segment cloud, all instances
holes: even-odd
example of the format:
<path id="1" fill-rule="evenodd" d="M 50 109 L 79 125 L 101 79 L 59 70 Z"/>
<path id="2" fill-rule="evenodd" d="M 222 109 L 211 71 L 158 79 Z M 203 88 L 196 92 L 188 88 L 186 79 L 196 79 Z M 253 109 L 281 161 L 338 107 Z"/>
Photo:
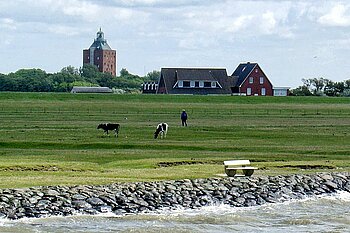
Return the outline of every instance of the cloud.
<path id="1" fill-rule="evenodd" d="M 81 34 L 82 31 L 83 30 L 75 27 L 66 26 L 62 25 L 47 25 L 48 31 L 55 34 L 69 36 L 75 36 Z"/>
<path id="2" fill-rule="evenodd" d="M 17 28 L 17 24 L 13 19 L 9 18 L 0 18 L 0 28 L 14 30 L 18 29 Z"/>
<path id="3" fill-rule="evenodd" d="M 261 28 L 264 33 L 268 34 L 272 34 L 275 30 L 278 23 L 273 12 L 272 11 L 268 11 L 261 16 L 262 19 L 260 28 Z"/>
<path id="4" fill-rule="evenodd" d="M 330 11 L 326 14 L 320 17 L 319 16 L 318 22 L 323 25 L 328 26 L 337 26 L 346 27 L 350 26 L 350 15 L 349 8 L 350 10 L 350 5 L 336 4 L 338 5 L 334 5 Z"/>
<path id="5" fill-rule="evenodd" d="M 150 7 L 157 8 L 174 8 L 183 7 L 196 6 L 205 5 L 216 4 L 220 2 L 224 2 L 226 0 L 219 0 L 215 1 L 207 0 L 178 0 L 174 1 L 168 0 L 103 0 L 103 4 L 111 6 L 119 7 L 146 8 Z M 99 4 L 101 4 L 101 0 L 86 0 L 87 2 L 91 2 Z"/>
<path id="6" fill-rule="evenodd" d="M 226 31 L 231 33 L 232 32 L 238 32 L 243 29 L 247 28 L 251 23 L 251 22 L 254 18 L 254 16 L 252 15 L 244 15 L 240 16 L 231 20 L 228 27 L 227 26 Z"/>
<path id="7" fill-rule="evenodd" d="M 94 4 L 81 1 L 71 1 L 71 3 L 69 4 L 62 4 L 61 7 L 62 12 L 66 15 L 70 16 L 74 16 L 81 17 L 88 21 L 92 21 L 98 17 L 99 15 L 100 6 Z"/>

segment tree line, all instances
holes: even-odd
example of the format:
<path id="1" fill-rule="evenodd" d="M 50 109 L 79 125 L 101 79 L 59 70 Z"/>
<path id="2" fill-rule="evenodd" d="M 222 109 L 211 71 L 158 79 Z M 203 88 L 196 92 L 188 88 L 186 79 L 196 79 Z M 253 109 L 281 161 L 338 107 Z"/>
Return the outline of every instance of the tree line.
<path id="1" fill-rule="evenodd" d="M 143 77 L 129 73 L 125 68 L 121 70 L 119 76 L 114 76 L 108 73 L 103 73 L 99 72 L 97 67 L 86 63 L 83 67 L 77 68 L 70 66 L 62 68 L 60 72 L 54 73 L 47 73 L 43 70 L 39 69 L 21 69 L 13 73 L 5 74 L 0 74 L 0 91 L 40 92 L 70 92 L 73 86 L 99 86 L 108 87 L 114 89 L 121 89 L 127 92 L 139 92 L 142 83 L 158 81 L 160 75 L 160 71 L 152 71 Z"/>
<path id="2" fill-rule="evenodd" d="M 124 67 L 120 72 L 120 76 L 114 76 L 108 73 L 101 73 L 96 66 L 90 64 L 86 64 L 79 68 L 69 66 L 62 68 L 60 72 L 54 73 L 47 73 L 43 70 L 39 69 L 21 69 L 13 73 L 10 73 L 6 75 L 0 73 L 0 91 L 42 92 L 70 92 L 73 86 L 99 86 L 108 87 L 112 89 L 121 89 L 122 91 L 131 93 L 140 92 L 141 85 L 145 82 L 157 82 L 160 75 L 160 71 L 153 71 L 142 77 L 129 73 Z M 337 82 L 327 79 L 321 77 L 321 78 L 302 79 L 303 85 L 291 90 L 289 95 L 298 96 L 350 96 L 350 79 L 345 81 Z"/>
<path id="3" fill-rule="evenodd" d="M 333 82 L 332 80 L 326 79 L 321 77 L 321 78 L 302 79 L 303 85 L 291 90 L 290 93 L 291 95 L 300 96 L 350 96 L 350 79 L 348 80 L 337 82 Z"/>

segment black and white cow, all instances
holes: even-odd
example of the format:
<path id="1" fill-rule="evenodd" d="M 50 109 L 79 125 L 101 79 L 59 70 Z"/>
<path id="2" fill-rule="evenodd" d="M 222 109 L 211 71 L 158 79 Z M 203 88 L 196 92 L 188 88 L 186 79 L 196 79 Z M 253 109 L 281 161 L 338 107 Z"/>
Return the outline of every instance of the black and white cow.
<path id="1" fill-rule="evenodd" d="M 168 130 L 168 124 L 166 123 L 162 123 L 158 124 L 158 125 L 154 134 L 154 138 L 157 139 L 160 134 L 160 138 L 165 138 Z"/>
<path id="2" fill-rule="evenodd" d="M 108 135 L 108 131 L 113 130 L 114 130 L 115 136 L 118 137 L 120 126 L 120 124 L 114 123 L 102 123 L 97 126 L 97 129 L 103 129 L 106 134 Z"/>

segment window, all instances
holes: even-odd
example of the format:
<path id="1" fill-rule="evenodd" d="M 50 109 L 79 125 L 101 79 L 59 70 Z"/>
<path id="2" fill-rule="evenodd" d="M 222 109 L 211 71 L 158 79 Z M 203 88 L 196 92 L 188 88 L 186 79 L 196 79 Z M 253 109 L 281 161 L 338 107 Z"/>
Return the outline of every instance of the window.
<path id="1" fill-rule="evenodd" d="M 190 87 L 193 88 L 195 87 L 195 81 L 190 81 Z"/>
<path id="2" fill-rule="evenodd" d="M 183 81 L 181 80 L 179 81 L 178 82 L 178 87 L 181 88 L 183 87 Z"/>
<path id="3" fill-rule="evenodd" d="M 264 82 L 264 77 L 260 77 L 260 84 L 263 84 Z"/>
<path id="4" fill-rule="evenodd" d="M 212 88 L 216 88 L 216 82 L 214 80 L 212 83 L 211 81 L 211 86 Z"/>
<path id="5" fill-rule="evenodd" d="M 253 84 L 253 79 L 254 81 L 253 77 L 249 77 L 249 83 L 252 84 Z"/>
<path id="6" fill-rule="evenodd" d="M 258 69 L 255 69 L 256 74 L 258 71 Z"/>
<path id="7" fill-rule="evenodd" d="M 199 87 L 202 88 L 204 87 L 204 81 L 199 81 Z"/>
<path id="8" fill-rule="evenodd" d="M 266 95 L 266 90 L 267 89 L 263 88 L 261 90 L 261 95 L 264 96 Z"/>
<path id="9" fill-rule="evenodd" d="M 204 87 L 206 88 L 210 88 L 211 86 L 211 82 L 204 82 Z"/>
<path id="10" fill-rule="evenodd" d="M 195 87 L 198 88 L 199 86 L 199 81 L 195 81 Z"/>
<path id="11" fill-rule="evenodd" d="M 190 87 L 190 81 L 183 81 L 183 87 Z"/>
<path id="12" fill-rule="evenodd" d="M 251 95 L 251 88 L 247 88 L 247 93 L 245 94 L 250 95 Z"/>

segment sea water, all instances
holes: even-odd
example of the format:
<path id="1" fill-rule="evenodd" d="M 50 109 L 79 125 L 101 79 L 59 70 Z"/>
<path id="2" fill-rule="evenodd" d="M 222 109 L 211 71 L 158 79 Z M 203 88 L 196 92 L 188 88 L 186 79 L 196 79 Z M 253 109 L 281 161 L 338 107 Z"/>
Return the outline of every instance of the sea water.
<path id="1" fill-rule="evenodd" d="M 346 192 L 340 192 L 330 196 L 322 196 L 274 204 L 269 204 L 253 207 L 236 208 L 225 205 L 202 207 L 204 208 L 193 210 L 184 209 L 168 210 L 164 210 L 156 213 L 121 216 L 116 216 L 111 213 L 91 216 L 52 217 L 36 219 L 27 219 L 14 220 L 0 219 L 0 232 L 24 232 L 28 233 L 33 232 L 37 233 L 46 232 L 60 232 L 64 233 L 71 232 L 156 232 L 160 233 L 165 232 L 177 233 L 184 232 L 227 232 L 299 232 L 350 232 L 350 193 Z"/>

